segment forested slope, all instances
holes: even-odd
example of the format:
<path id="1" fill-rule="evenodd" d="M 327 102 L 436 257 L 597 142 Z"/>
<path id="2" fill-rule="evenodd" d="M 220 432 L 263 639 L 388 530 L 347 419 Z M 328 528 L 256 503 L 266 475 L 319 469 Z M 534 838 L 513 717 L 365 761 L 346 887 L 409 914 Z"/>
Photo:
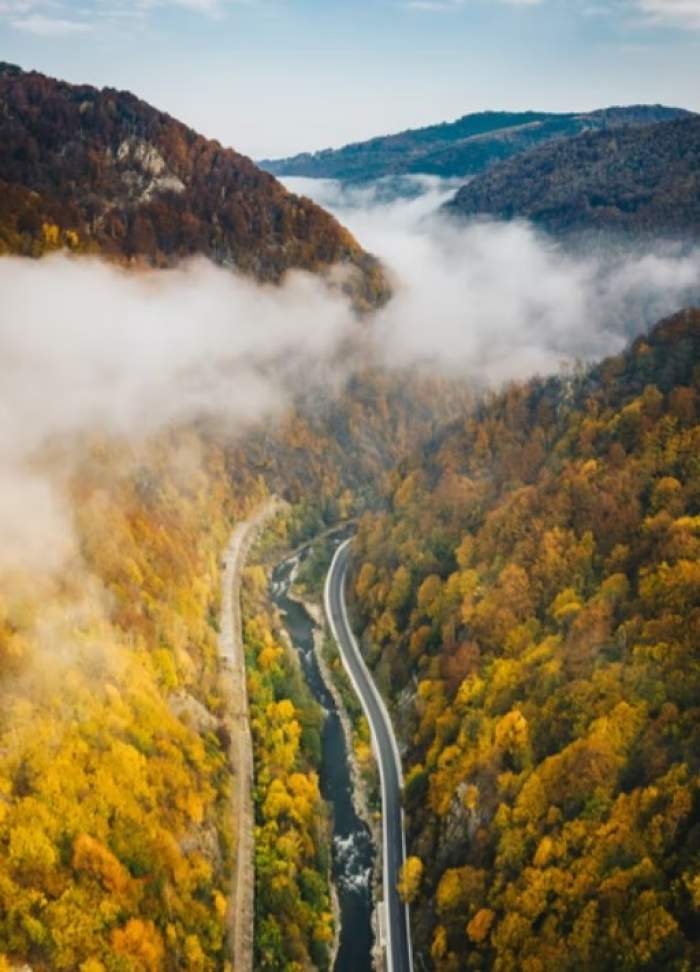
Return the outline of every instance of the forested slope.
<path id="1" fill-rule="evenodd" d="M 444 210 L 459 219 L 483 216 L 502 219 L 526 219 L 548 231 L 559 233 L 604 230 L 657 238 L 665 235 L 696 238 L 700 232 L 700 118 L 690 118 L 643 127 L 630 127 L 615 131 L 591 132 L 540 147 L 499 165 L 461 188 Z"/>
<path id="2" fill-rule="evenodd" d="M 404 744 L 409 851 L 424 863 L 423 879 L 411 914 L 420 959 L 440 972 L 463 970 L 688 970 L 699 966 L 698 912 L 700 908 L 700 665 L 700 426 L 697 419 L 700 370 L 700 311 L 688 311 L 666 321 L 623 354 L 580 376 L 533 381 L 496 396 L 399 469 L 389 490 L 387 511 L 362 518 L 355 546 L 354 600 L 363 625 L 365 650 L 394 705 Z"/>
<path id="3" fill-rule="evenodd" d="M 322 405 L 309 401 L 268 429 L 235 436 L 222 426 L 167 432 L 137 446 L 98 437 L 79 442 L 55 442 L 36 461 L 63 499 L 75 530 L 75 549 L 59 567 L 50 555 L 57 539 L 45 535 L 46 569 L 0 566 L 0 955 L 39 971 L 70 969 L 140 972 L 225 969 L 225 908 L 233 854 L 227 717 L 220 690 L 216 647 L 220 560 L 232 523 L 271 489 L 296 503 L 287 523 L 286 542 L 294 543 L 335 519 L 364 509 L 401 451 L 417 449 L 455 408 L 454 389 L 433 380 L 412 384 L 368 371 Z M 326 815 L 314 778 L 314 711 L 273 633 L 258 587 L 252 585 L 247 632 L 259 781 L 258 952 L 261 969 L 282 969 L 292 953 L 305 969 L 325 967 L 332 927 L 328 906 L 327 866 L 321 844 Z M 281 827 L 289 837 L 275 841 Z"/>
<path id="4" fill-rule="evenodd" d="M 418 369 L 390 371 L 368 366 L 354 371 L 338 394 L 317 387 L 298 397 L 289 413 L 228 442 L 225 455 L 235 494 L 246 495 L 262 479 L 272 490 L 293 504 L 290 526 L 295 541 L 309 538 L 329 525 L 375 504 L 385 479 L 401 459 L 432 438 L 446 424 L 465 411 L 473 397 L 466 382 L 441 378 Z"/>
<path id="5" fill-rule="evenodd" d="M 340 264 L 355 272 L 354 293 L 371 304 L 385 296 L 386 287 L 378 264 L 333 217 L 307 199 L 289 194 L 273 177 L 257 168 L 250 160 L 203 137 L 129 93 L 68 84 L 0 62 L 0 253 L 18 253 L 35 256 L 61 247 L 80 252 L 96 252 L 112 258 L 165 267 L 187 256 L 202 255 L 224 265 L 237 267 L 264 280 L 277 280 L 291 268 L 321 271 Z"/>
<path id="6" fill-rule="evenodd" d="M 358 374 L 334 392 L 310 389 L 285 415 L 251 429 L 200 420 L 126 442 L 95 428 L 90 435 L 58 436 L 47 418 L 46 437 L 26 462 L 46 490 L 39 498 L 60 508 L 61 536 L 44 533 L 37 541 L 45 556 L 30 563 L 4 539 L 0 567 L 0 969 L 30 965 L 34 972 L 155 972 L 224 970 L 229 960 L 224 940 L 227 896 L 235 851 L 230 797 L 229 726 L 218 675 L 216 644 L 221 556 L 233 523 L 273 489 L 296 503 L 285 535 L 290 544 L 330 521 L 365 508 L 396 459 L 431 436 L 464 398 L 463 388 L 439 381 L 358 368 Z M 367 304 L 382 299 L 384 285 L 378 267 L 324 211 L 290 195 L 246 160 L 201 138 L 128 94 L 75 87 L 5 66 L 0 69 L 0 252 L 36 257 L 58 249 L 101 255 L 134 266 L 169 266 L 185 255 L 200 254 L 274 281 L 290 266 L 319 271 L 345 262 L 364 273 L 360 294 Z M 258 854 L 257 955 L 261 970 L 325 968 L 333 932 L 325 854 L 326 816 L 315 778 L 314 736 L 319 718 L 275 638 L 274 627 L 253 584 L 247 629 L 257 767 Z"/>
<path id="7" fill-rule="evenodd" d="M 3 570 L 0 613 L 0 952 L 40 970 L 84 970 L 221 969 L 224 961 L 224 915 L 232 852 L 222 704 L 218 689 L 215 622 L 218 598 L 218 559 L 233 511 L 221 455 L 184 433 L 141 454 L 127 447 L 90 446 L 69 491 L 74 508 L 77 549 L 61 569 Z M 46 536 L 47 553 L 54 538 Z"/>
<path id="8" fill-rule="evenodd" d="M 659 105 L 624 106 L 579 113 L 566 113 L 486 111 L 466 115 L 458 120 L 381 136 L 339 148 L 301 154 L 290 158 L 261 161 L 261 166 L 275 175 L 338 179 L 347 182 L 359 182 L 392 176 L 422 173 L 448 178 L 464 177 L 484 172 L 500 161 L 511 158 L 542 144 L 573 137 L 583 132 L 616 129 L 622 126 L 648 125 L 687 116 L 689 112 Z"/>

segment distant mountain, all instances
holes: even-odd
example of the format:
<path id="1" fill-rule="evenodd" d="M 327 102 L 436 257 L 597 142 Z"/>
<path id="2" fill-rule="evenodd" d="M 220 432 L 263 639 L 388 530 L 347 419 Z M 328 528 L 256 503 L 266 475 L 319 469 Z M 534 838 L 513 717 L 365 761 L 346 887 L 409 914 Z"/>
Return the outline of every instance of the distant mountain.
<path id="1" fill-rule="evenodd" d="M 543 146 L 501 164 L 462 187 L 445 209 L 461 218 L 482 215 L 503 219 L 525 218 L 550 231 L 559 232 L 598 230 L 695 236 L 700 234 L 700 117 L 692 116 L 686 119 L 644 127 L 630 127 L 613 131 L 593 132 Z"/>
<path id="2" fill-rule="evenodd" d="M 642 126 L 689 116 L 685 110 L 656 105 L 650 106 L 615 107 L 586 113 L 555 114 L 538 112 L 485 112 L 466 115 L 456 121 L 379 137 L 340 148 L 301 154 L 290 158 L 260 161 L 261 167 L 278 176 L 298 176 L 314 178 L 332 178 L 347 182 L 372 180 L 393 175 L 424 173 L 448 178 L 469 176 L 483 172 L 495 163 L 512 157 L 543 143 L 574 136 L 586 131 L 606 130 L 627 125 Z"/>
<path id="3" fill-rule="evenodd" d="M 378 262 L 362 250 L 351 234 L 319 206 L 287 192 L 274 178 L 245 157 L 203 137 L 129 93 L 68 84 L 0 62 L 0 253 L 35 255 L 63 246 L 80 251 L 97 252 L 113 258 L 167 266 L 184 257 L 201 253 L 222 265 L 238 267 L 264 280 L 278 281 L 287 269 L 298 268 L 319 271 L 344 264 L 359 271 L 356 296 L 371 303 L 384 294 L 385 286 Z"/>

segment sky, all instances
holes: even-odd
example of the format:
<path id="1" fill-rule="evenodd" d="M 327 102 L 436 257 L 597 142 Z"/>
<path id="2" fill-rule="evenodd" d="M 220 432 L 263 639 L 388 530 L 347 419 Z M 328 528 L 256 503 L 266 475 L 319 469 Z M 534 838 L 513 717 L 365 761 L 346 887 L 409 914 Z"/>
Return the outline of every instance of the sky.
<path id="1" fill-rule="evenodd" d="M 71 81 L 128 89 L 200 131 L 257 159 L 340 145 L 379 134 L 456 118 L 468 112 L 489 109 L 583 110 L 615 104 L 664 103 L 700 110 L 700 0 L 0 0 L 0 58 Z"/>

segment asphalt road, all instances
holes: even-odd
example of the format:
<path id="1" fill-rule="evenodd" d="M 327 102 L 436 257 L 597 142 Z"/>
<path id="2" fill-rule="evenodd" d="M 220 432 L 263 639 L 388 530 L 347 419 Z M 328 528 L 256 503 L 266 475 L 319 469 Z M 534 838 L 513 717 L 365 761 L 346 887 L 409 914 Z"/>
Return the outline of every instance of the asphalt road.
<path id="1" fill-rule="evenodd" d="M 413 972 L 413 967 L 408 906 L 403 904 L 396 889 L 400 869 L 406 858 L 404 824 L 401 803 L 402 773 L 400 757 L 389 715 L 362 657 L 348 619 L 344 593 L 348 564 L 350 539 L 338 548 L 326 579 L 324 600 L 327 617 L 346 669 L 355 687 L 371 729 L 373 747 L 380 771 L 383 819 L 383 887 L 386 923 L 386 965 L 388 972 Z"/>

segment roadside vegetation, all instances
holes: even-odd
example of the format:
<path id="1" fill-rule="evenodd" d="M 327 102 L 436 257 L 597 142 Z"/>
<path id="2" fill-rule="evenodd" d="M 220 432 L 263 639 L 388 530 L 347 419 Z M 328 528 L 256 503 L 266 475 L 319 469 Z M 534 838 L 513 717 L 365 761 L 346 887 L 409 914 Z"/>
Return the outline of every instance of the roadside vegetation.
<path id="1" fill-rule="evenodd" d="M 330 949 L 335 935 L 330 894 L 331 833 L 329 812 L 319 791 L 322 713 L 305 682 L 297 661 L 276 630 L 267 595 L 268 577 L 260 565 L 246 569 L 244 591 L 244 634 L 255 764 L 254 800 L 256 809 L 255 858 L 256 881 L 255 968 L 263 972 L 300 972 L 315 969 L 325 972 L 330 968 Z"/>

